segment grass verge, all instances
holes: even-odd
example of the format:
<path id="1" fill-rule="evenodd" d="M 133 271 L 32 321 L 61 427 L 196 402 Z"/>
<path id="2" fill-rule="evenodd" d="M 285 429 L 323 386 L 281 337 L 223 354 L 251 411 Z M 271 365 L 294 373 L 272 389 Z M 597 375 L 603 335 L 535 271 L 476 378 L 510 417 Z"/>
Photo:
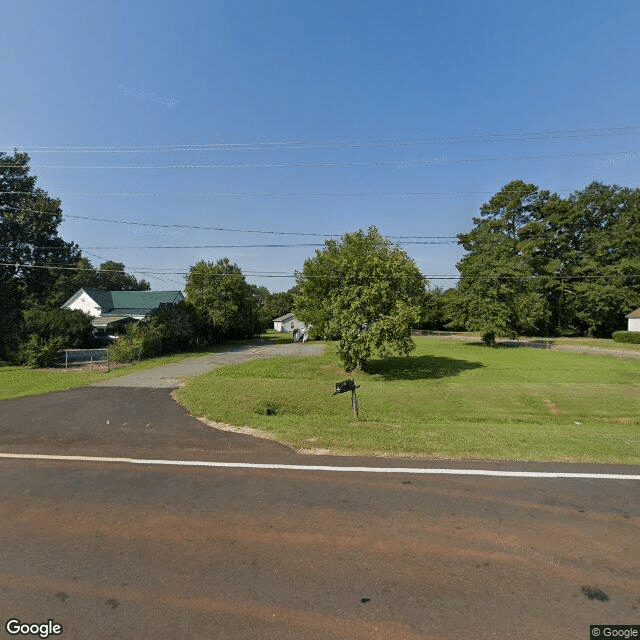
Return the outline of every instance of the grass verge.
<path id="1" fill-rule="evenodd" d="M 63 369 L 33 369 L 28 367 L 14 366 L 0 366 L 0 400 L 16 397 L 42 394 L 50 392 L 74 388 L 148 369 L 161 365 L 184 360 L 193 357 L 197 357 L 212 351 L 172 355 L 153 358 L 136 363 L 117 367 L 110 372 L 102 371 L 71 370 L 67 371 Z"/>
<path id="2" fill-rule="evenodd" d="M 37 369 L 18 366 L 0 366 L 0 400 L 23 396 L 36 395 L 78 387 L 148 369 L 158 366 L 185 360 L 224 350 L 230 347 L 246 344 L 247 341 L 230 341 L 222 344 L 196 351 L 152 358 L 128 365 L 119 366 L 108 373 L 106 371 L 66 370 L 59 368 Z M 292 341 L 291 334 L 280 334 L 273 331 L 269 331 L 256 338 L 261 341 L 278 344 Z"/>
<path id="3" fill-rule="evenodd" d="M 257 429 L 299 449 L 327 449 L 345 454 L 406 455 L 443 458 L 583 461 L 640 464 L 640 364 L 637 360 L 532 349 L 488 348 L 481 345 L 432 337 L 417 337 L 417 348 L 410 357 L 374 360 L 365 372 L 356 376 L 361 416 L 356 420 L 351 411 L 350 394 L 331 396 L 335 383 L 346 377 L 336 361 L 334 345 L 329 342 L 324 356 L 311 358 L 279 358 L 223 367 L 193 379 L 175 394 L 193 415 L 220 422 Z"/>

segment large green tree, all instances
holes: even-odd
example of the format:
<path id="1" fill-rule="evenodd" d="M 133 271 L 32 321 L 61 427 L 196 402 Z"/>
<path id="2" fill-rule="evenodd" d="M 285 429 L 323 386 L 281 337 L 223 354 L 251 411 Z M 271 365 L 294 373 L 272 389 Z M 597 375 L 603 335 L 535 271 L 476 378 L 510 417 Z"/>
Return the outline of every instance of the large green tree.
<path id="1" fill-rule="evenodd" d="M 556 197 L 538 212 L 537 227 L 539 234 L 537 262 L 536 266 L 546 284 L 546 295 L 553 314 L 554 332 L 563 335 L 591 335 L 609 337 L 613 331 L 624 328 L 624 316 L 640 305 L 640 280 L 638 276 L 640 261 L 640 190 L 609 186 L 594 182 L 563 200 Z"/>
<path id="2" fill-rule="evenodd" d="M 150 284 L 144 279 L 138 280 L 133 275 L 126 273 L 125 267 L 124 263 L 109 260 L 101 264 L 95 275 L 95 288 L 103 289 L 111 291 L 142 291 L 150 289 Z"/>
<path id="3" fill-rule="evenodd" d="M 384 358 L 394 352 L 406 355 L 415 347 L 409 331 L 419 320 L 427 282 L 416 265 L 400 247 L 383 237 L 375 226 L 367 230 L 344 234 L 341 240 L 326 240 L 324 249 L 316 251 L 315 256 L 306 260 L 302 271 L 296 273 L 298 292 L 295 296 L 295 312 L 297 317 L 308 325 L 312 337 L 330 336 L 339 339 L 338 354 L 342 365 L 348 371 L 362 368 L 375 353 Z"/>
<path id="4" fill-rule="evenodd" d="M 226 257 L 214 263 L 201 261 L 190 268 L 185 287 L 188 303 L 195 308 L 203 322 L 207 342 L 218 342 L 224 339 L 231 339 L 252 337 L 258 331 L 259 319 L 258 312 L 259 304 L 253 287 L 247 283 L 241 269 Z"/>
<path id="5" fill-rule="evenodd" d="M 61 203 L 36 186 L 36 177 L 30 175 L 29 155 L 16 151 L 12 154 L 0 153 L 0 358 L 10 357 L 15 351 L 23 310 L 31 306 L 45 303 L 61 274 L 61 267 L 71 267 L 80 257 L 79 248 L 73 243 L 66 242 L 59 237 L 58 228 L 62 221 Z"/>
<path id="6" fill-rule="evenodd" d="M 53 285 L 46 301 L 49 306 L 58 307 L 63 303 L 80 288 L 93 288 L 111 291 L 142 291 L 150 289 L 150 284 L 144 279 L 139 280 L 134 276 L 126 272 L 124 263 L 117 262 L 109 260 L 104 262 L 96 269 L 92 264 L 90 260 L 84 257 L 80 257 L 73 264 L 73 269 L 60 271 L 59 277 Z"/>
<path id="7" fill-rule="evenodd" d="M 447 311 L 450 321 L 487 335 L 515 335 L 523 333 L 562 335 L 588 335 L 609 337 L 613 331 L 624 328 L 624 316 L 640 305 L 640 190 L 605 185 L 595 182 L 565 198 L 539 190 L 535 185 L 513 180 L 482 207 L 473 230 L 458 237 L 466 253 L 458 265 L 461 276 L 458 286 L 450 297 Z"/>
<path id="8" fill-rule="evenodd" d="M 76 244 L 63 241 L 57 233 L 62 220 L 61 201 L 51 197 L 43 190 L 36 186 L 36 177 L 30 175 L 28 154 L 16 152 L 11 156 L 0 152 L 0 257 L 2 281 L 11 283 L 26 302 L 43 303 L 60 276 L 60 267 L 71 267 L 80 257 L 80 250 Z"/>
<path id="9" fill-rule="evenodd" d="M 486 340 L 491 340 L 495 335 L 514 336 L 519 334 L 547 332 L 549 309 L 532 265 L 531 254 L 535 247 L 535 241 L 531 236 L 535 213 L 549 200 L 549 193 L 540 191 L 535 185 L 513 180 L 481 207 L 480 216 L 473 219 L 475 226 L 471 232 L 457 236 L 467 253 L 457 265 L 461 278 L 455 293 L 451 295 L 448 310 L 449 319 L 453 325 L 464 326 L 468 330 L 481 332 Z"/>

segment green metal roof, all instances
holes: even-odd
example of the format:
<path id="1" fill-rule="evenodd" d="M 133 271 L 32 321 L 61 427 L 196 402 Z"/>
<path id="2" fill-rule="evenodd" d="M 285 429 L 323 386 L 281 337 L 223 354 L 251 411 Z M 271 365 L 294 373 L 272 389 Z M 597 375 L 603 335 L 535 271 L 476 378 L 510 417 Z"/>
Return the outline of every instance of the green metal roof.
<path id="1" fill-rule="evenodd" d="M 176 303 L 185 298 L 179 290 L 167 291 L 107 291 L 90 288 L 83 289 L 101 307 L 102 315 L 144 315 L 157 308 L 163 303 Z"/>
<path id="2" fill-rule="evenodd" d="M 110 291 L 100 290 L 92 288 L 83 288 L 84 291 L 100 306 L 103 311 L 108 310 L 113 308 L 113 302 Z M 79 290 L 73 297 L 78 296 Z"/>
<path id="3" fill-rule="evenodd" d="M 109 292 L 113 302 L 113 312 L 121 310 L 149 310 L 156 309 L 163 303 L 175 303 L 183 299 L 183 297 L 180 291 L 113 291 Z"/>

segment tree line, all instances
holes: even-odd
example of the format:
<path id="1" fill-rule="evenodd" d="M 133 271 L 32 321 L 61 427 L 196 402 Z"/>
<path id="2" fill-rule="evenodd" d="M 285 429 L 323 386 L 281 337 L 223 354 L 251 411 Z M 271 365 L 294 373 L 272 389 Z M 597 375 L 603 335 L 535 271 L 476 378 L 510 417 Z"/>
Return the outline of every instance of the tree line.
<path id="1" fill-rule="evenodd" d="M 507 184 L 480 208 L 480 216 L 473 218 L 474 228 L 457 236 L 466 253 L 457 265 L 460 275 L 457 286 L 448 290 L 436 289 L 429 292 L 423 308 L 422 326 L 426 328 L 449 328 L 481 332 L 489 342 L 493 336 L 515 336 L 519 335 L 611 337 L 614 331 L 625 328 L 625 315 L 640 306 L 640 190 L 594 182 L 565 198 L 517 179 Z"/>
<path id="2" fill-rule="evenodd" d="M 16 151 L 12 154 L 0 153 L 0 361 L 44 366 L 54 361 L 60 349 L 92 346 L 93 330 L 90 318 L 82 312 L 60 309 L 61 305 L 80 288 L 93 288 L 112 291 L 141 291 L 150 289 L 149 282 L 126 273 L 124 263 L 108 260 L 95 268 L 76 243 L 64 241 L 58 233 L 63 216 L 61 200 L 52 197 L 36 185 L 37 178 L 30 174 L 28 154 Z M 124 360 L 215 344 L 221 340 L 251 337 L 270 326 L 273 318 L 290 311 L 293 305 L 293 291 L 276 293 L 247 283 L 238 266 L 223 258 L 215 263 L 202 261 L 190 268 L 186 286 L 188 299 L 173 308 L 159 308 L 144 325 L 131 324 L 125 329 L 120 348 Z"/>
<path id="3" fill-rule="evenodd" d="M 408 354 L 412 348 L 411 327 L 478 331 L 488 343 L 498 336 L 545 335 L 610 337 L 613 332 L 624 327 L 624 316 L 640 305 L 640 190 L 594 183 L 564 198 L 517 179 L 507 184 L 481 207 L 470 231 L 457 236 L 466 253 L 457 265 L 461 277 L 453 289 L 427 289 L 428 283 L 411 258 L 372 227 L 327 241 L 296 275 L 296 287 L 276 294 L 247 282 L 239 267 L 227 258 L 192 265 L 186 279 L 186 301 L 156 310 L 144 324 L 132 323 L 118 341 L 116 352 L 123 361 L 254 336 L 270 326 L 273 319 L 292 310 L 310 326 L 311 336 L 339 339 L 338 355 L 347 371 L 364 367 L 372 355 Z M 61 347 L 86 346 L 92 331 L 90 319 L 82 313 L 62 310 L 59 306 L 81 287 L 115 290 L 149 290 L 149 283 L 126 273 L 123 263 L 105 261 L 96 269 L 75 243 L 64 241 L 57 232 L 62 220 L 61 202 L 36 186 L 36 178 L 29 173 L 29 155 L 15 151 L 12 156 L 0 152 L 0 360 L 43 364 Z"/>

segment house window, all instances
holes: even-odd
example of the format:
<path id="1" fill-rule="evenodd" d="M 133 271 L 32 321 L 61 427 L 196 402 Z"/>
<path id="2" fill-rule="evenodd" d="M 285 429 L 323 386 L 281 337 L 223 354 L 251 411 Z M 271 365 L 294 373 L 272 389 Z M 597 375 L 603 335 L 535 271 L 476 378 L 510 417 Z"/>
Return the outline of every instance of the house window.
<path id="1" fill-rule="evenodd" d="M 290 328 L 293 329 L 294 329 L 294 324 L 293 320 L 290 324 Z"/>

